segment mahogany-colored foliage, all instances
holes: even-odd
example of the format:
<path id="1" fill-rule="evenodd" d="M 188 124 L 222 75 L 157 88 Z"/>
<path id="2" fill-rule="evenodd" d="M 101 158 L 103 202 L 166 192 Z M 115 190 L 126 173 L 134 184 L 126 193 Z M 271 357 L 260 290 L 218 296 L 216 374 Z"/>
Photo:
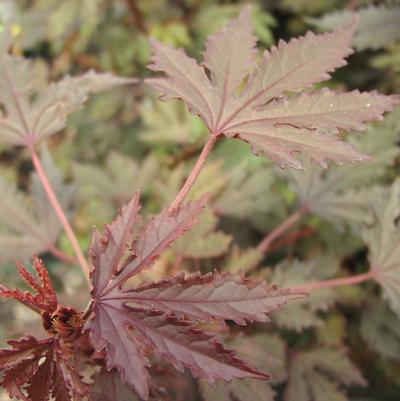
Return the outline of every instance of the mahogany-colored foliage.
<path id="1" fill-rule="evenodd" d="M 37 257 L 33 261 L 38 275 L 37 279 L 19 262 L 20 275 L 38 294 L 1 287 L 0 296 L 18 300 L 41 314 L 44 328 L 52 336 L 42 341 L 31 336 L 10 343 L 13 350 L 0 350 L 0 368 L 4 373 L 2 384 L 10 394 L 24 400 L 47 400 L 51 394 L 57 401 L 89 397 L 89 386 L 81 378 L 85 366 L 104 366 L 102 375 L 111 374 L 105 382 L 122 381 L 123 393 L 135 391 L 143 400 L 149 398 L 148 371 L 152 351 L 170 362 L 178 371 L 188 367 L 194 376 L 210 382 L 220 379 L 229 381 L 236 378 L 268 379 L 268 375 L 252 367 L 236 356 L 234 351 L 227 349 L 215 335 L 202 329 L 198 323 L 231 320 L 239 324 L 267 320 L 266 314 L 291 300 L 301 298 L 302 294 L 270 287 L 261 281 L 247 279 L 242 275 L 210 273 L 203 276 L 197 273 L 186 277 L 182 274 L 159 282 L 144 284 L 136 288 L 129 285 L 129 279 L 143 270 L 151 267 L 155 259 L 176 240 L 197 224 L 199 215 L 204 208 L 207 198 L 183 205 L 171 211 L 166 208 L 139 229 L 139 194 L 120 210 L 114 222 L 106 227 L 104 235 L 95 230 L 90 252 L 93 268 L 91 276 L 93 285 L 92 300 L 85 314 L 59 304 L 44 265 Z"/>
<path id="2" fill-rule="evenodd" d="M 161 93 L 161 100 L 181 99 L 193 113 L 199 115 L 205 123 L 211 135 L 217 138 L 223 136 L 244 140 L 250 144 L 254 153 L 267 156 L 283 167 L 302 169 L 302 162 L 296 157 L 300 152 L 317 164 L 327 168 L 327 160 L 338 163 L 368 161 L 368 157 L 356 151 L 353 146 L 341 140 L 339 130 L 352 131 L 365 129 L 365 122 L 381 119 L 384 112 L 392 110 L 399 100 L 394 97 L 381 95 L 375 92 L 359 92 L 339 93 L 326 89 L 301 92 L 330 77 L 329 73 L 346 64 L 345 58 L 353 52 L 351 47 L 356 21 L 336 31 L 318 35 L 308 32 L 305 36 L 293 39 L 287 43 L 282 40 L 269 51 L 264 51 L 260 62 L 257 58 L 256 40 L 251 20 L 251 7 L 247 6 L 230 24 L 208 39 L 205 50 L 203 66 L 187 56 L 182 49 L 176 49 L 152 39 L 153 58 L 149 68 L 166 75 L 145 80 Z"/>
<path id="3" fill-rule="evenodd" d="M 103 237 L 96 230 L 91 247 L 91 256 L 94 269 L 92 273 L 93 289 L 92 313 L 85 326 L 90 332 L 90 339 L 95 349 L 106 353 L 106 365 L 109 370 L 116 368 L 121 374 L 122 379 L 132 385 L 142 398 L 147 398 L 149 393 L 147 368 L 150 364 L 147 355 L 149 348 L 172 363 L 179 371 L 189 367 L 194 376 L 212 382 L 216 379 L 228 380 L 249 377 L 265 379 L 267 375 L 252 368 L 235 356 L 234 352 L 227 350 L 217 338 L 196 326 L 197 322 L 233 320 L 240 324 L 250 321 L 265 321 L 265 314 L 292 299 L 299 298 L 299 294 L 293 294 L 288 290 L 279 290 L 274 287 L 268 287 L 262 282 L 246 279 L 240 275 L 223 274 L 193 275 L 186 278 L 182 275 L 154 283 L 146 284 L 137 288 L 131 288 L 127 282 L 130 277 L 151 266 L 155 258 L 173 242 L 194 226 L 205 205 L 205 199 L 187 204 L 171 211 L 167 209 L 151 219 L 140 231 L 137 238 L 132 238 L 138 221 L 139 199 L 137 194 L 122 210 L 117 219 L 107 227 Z"/>

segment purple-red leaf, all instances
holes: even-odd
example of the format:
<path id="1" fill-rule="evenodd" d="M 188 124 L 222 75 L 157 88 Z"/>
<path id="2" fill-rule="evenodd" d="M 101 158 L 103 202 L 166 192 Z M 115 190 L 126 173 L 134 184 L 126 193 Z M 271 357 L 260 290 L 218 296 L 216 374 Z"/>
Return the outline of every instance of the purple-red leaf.
<path id="1" fill-rule="evenodd" d="M 251 7 L 247 6 L 237 19 L 233 20 L 229 26 L 220 30 L 216 35 L 209 37 L 206 46 L 206 50 L 204 56 L 204 65 L 211 73 L 211 81 L 219 96 L 222 97 L 215 123 L 216 125 L 221 120 L 225 107 L 225 103 L 231 99 L 236 93 L 239 86 L 251 70 L 256 59 L 257 54 L 256 43 L 257 40 L 253 33 L 251 21 Z"/>
<path id="2" fill-rule="evenodd" d="M 104 369 L 96 375 L 91 391 L 91 401 L 140 401 L 136 394 L 132 389 L 122 382 L 119 374 L 115 370 L 108 372 Z"/>
<path id="3" fill-rule="evenodd" d="M 232 320 L 244 325 L 246 321 L 265 321 L 267 313 L 290 300 L 298 298 L 302 295 L 266 286 L 263 282 L 249 280 L 240 275 L 222 274 L 194 275 L 187 278 L 181 276 L 133 289 L 124 285 L 129 278 L 152 265 L 155 259 L 169 246 L 197 223 L 197 217 L 204 208 L 205 200 L 189 203 L 171 211 L 167 209 L 154 217 L 139 231 L 138 238 L 133 240 L 134 222 L 138 221 L 137 213 L 139 206 L 137 197 L 123 208 L 116 220 L 106 228 L 105 237 L 95 232 L 91 248 L 91 253 L 94 270 L 92 274 L 94 288 L 90 316 L 84 328 L 89 331 L 90 340 L 96 351 L 105 352 L 106 366 L 107 371 L 118 370 L 123 382 L 134 388 L 141 398 L 148 399 L 149 393 L 147 369 L 149 365 L 147 354 L 151 350 L 170 361 L 177 369 L 190 368 L 194 375 L 211 382 L 217 379 L 252 378 L 264 379 L 269 376 L 252 368 L 236 357 L 232 351 L 227 350 L 210 334 L 205 333 L 196 327 L 197 321 Z"/>
<path id="4" fill-rule="evenodd" d="M 138 192 L 128 204 L 123 207 L 117 217 L 112 224 L 106 226 L 104 236 L 102 236 L 96 229 L 94 232 L 90 252 L 93 264 L 96 268 L 92 271 L 92 279 L 94 291 L 92 296 L 98 296 L 121 267 L 128 243 L 132 240 L 133 230 L 134 224 L 138 222 L 139 218 L 138 213 L 140 209 L 139 198 Z"/>
<path id="5" fill-rule="evenodd" d="M 352 53 L 351 43 L 356 21 L 334 32 L 317 35 L 309 32 L 303 37 L 286 42 L 280 40 L 279 45 L 264 53 L 261 62 L 256 62 L 255 41 L 252 31 L 250 7 L 246 7 L 237 19 L 208 40 L 204 57 L 204 67 L 210 71 L 211 80 L 198 64 L 182 52 L 157 42 L 152 42 L 153 52 L 151 70 L 165 73 L 165 77 L 149 78 L 146 82 L 162 92 L 161 100 L 180 99 L 186 103 L 191 111 L 203 119 L 212 135 L 241 139 L 251 144 L 253 153 L 266 155 L 283 167 L 302 168 L 301 162 L 296 159 L 297 153 L 302 153 L 315 162 L 325 167 L 325 161 L 330 160 L 337 163 L 362 161 L 366 158 L 336 136 L 339 129 L 354 130 L 363 130 L 366 122 L 379 119 L 384 112 L 389 111 L 399 102 L 398 98 L 379 95 L 374 92 L 338 94 L 328 91 L 292 96 L 293 92 L 298 93 L 316 83 L 330 78 L 329 73 L 346 64 L 345 58 Z M 291 91 L 291 96 L 284 97 Z"/>
<path id="6" fill-rule="evenodd" d="M 251 367 L 235 356 L 235 352 L 227 349 L 212 335 L 204 332 L 200 329 L 194 327 L 190 321 L 179 319 L 172 315 L 166 315 L 161 312 L 141 309 L 127 308 L 135 321 L 135 325 L 146 341 L 150 343 L 158 355 L 163 356 L 172 363 L 177 370 L 183 371 L 184 367 L 189 368 L 194 376 L 201 378 L 212 384 L 217 378 L 229 381 L 235 378 L 243 378 L 248 377 L 262 379 L 267 379 L 269 376 Z"/>
<path id="7" fill-rule="evenodd" d="M 140 303 L 167 313 L 174 313 L 180 316 L 188 316 L 195 321 L 226 320 L 232 320 L 239 324 L 246 324 L 246 321 L 268 321 L 266 313 L 269 313 L 291 300 L 300 298 L 302 294 L 292 293 L 288 290 L 280 290 L 273 286 L 269 287 L 262 281 L 247 279 L 241 275 L 234 275 L 229 273 L 219 274 L 215 272 L 203 276 L 196 274 L 187 277 L 183 274 L 170 279 L 148 284 L 133 290 L 123 291 L 118 294 L 109 293 L 109 298 L 118 298 L 126 303 Z"/>
<path id="8" fill-rule="evenodd" d="M 94 317 L 89 323 L 88 327 L 90 330 L 90 339 L 96 350 L 105 350 L 106 354 L 106 363 L 107 371 L 115 368 L 119 371 L 122 380 L 132 386 L 142 398 L 147 399 L 149 390 L 148 387 L 148 374 L 145 368 L 149 366 L 149 363 L 143 354 L 142 345 L 130 329 L 134 324 L 130 316 L 119 303 L 112 301 L 108 303 L 102 302 L 97 303 L 93 309 Z"/>
<path id="9" fill-rule="evenodd" d="M 154 56 L 152 59 L 152 63 L 148 68 L 154 71 L 161 71 L 166 73 L 168 77 L 148 79 L 148 83 L 161 91 L 163 100 L 182 99 L 193 113 L 200 115 L 210 129 L 214 120 L 214 110 L 216 105 L 213 88 L 203 68 L 197 64 L 197 62 L 186 55 L 182 49 L 177 50 L 168 45 L 164 45 L 152 38 L 151 43 Z"/>
<path id="10" fill-rule="evenodd" d="M 4 349 L 0 350 L 0 371 L 2 375 L 2 379 L 0 385 L 6 389 L 11 397 L 16 397 L 25 401 L 47 401 L 52 394 L 56 401 L 65 401 L 73 399 L 75 400 L 88 394 L 88 387 L 82 380 L 82 378 L 69 363 L 58 341 L 54 338 L 50 338 L 43 340 L 38 340 L 31 335 L 18 341 L 8 341 L 13 349 Z"/>
<path id="11" fill-rule="evenodd" d="M 106 229 L 105 237 L 101 237 L 96 231 L 91 247 L 92 262 L 95 267 L 93 272 L 94 298 L 99 298 L 116 287 L 121 285 L 130 277 L 151 266 L 154 260 L 173 242 L 198 223 L 198 215 L 203 211 L 206 199 L 184 205 L 173 211 L 166 209 L 151 219 L 139 233 L 139 238 L 133 242 L 131 233 L 134 222 L 137 221 L 137 212 L 139 208 L 137 196 L 135 201 L 131 201 L 121 212 L 120 216 Z M 129 242 L 132 249 L 129 256 L 123 259 Z M 119 235 L 122 243 L 116 242 Z"/>

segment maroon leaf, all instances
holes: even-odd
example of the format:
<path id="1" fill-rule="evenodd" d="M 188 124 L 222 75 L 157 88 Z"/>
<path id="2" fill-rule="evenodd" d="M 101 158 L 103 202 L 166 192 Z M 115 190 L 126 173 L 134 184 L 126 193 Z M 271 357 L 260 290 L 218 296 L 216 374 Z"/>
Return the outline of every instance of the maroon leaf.
<path id="1" fill-rule="evenodd" d="M 235 356 L 235 352 L 227 349 L 212 335 L 204 332 L 200 329 L 194 327 L 190 321 L 176 318 L 172 315 L 166 315 L 161 312 L 126 307 L 136 327 L 143 336 L 144 340 L 150 343 L 158 355 L 162 356 L 169 360 L 177 370 L 183 371 L 184 367 L 189 368 L 194 376 L 201 378 L 211 383 L 218 379 L 229 381 L 235 378 L 243 378 L 248 377 L 262 379 L 266 379 L 270 376 L 251 367 Z"/>
<path id="2" fill-rule="evenodd" d="M 79 397 L 87 395 L 88 391 L 87 385 L 83 382 L 81 377 L 69 363 L 66 358 L 65 353 L 61 348 L 60 343 L 54 338 L 50 338 L 43 340 L 38 340 L 31 335 L 18 341 L 8 341 L 13 349 L 4 349 L 0 350 L 0 371 L 2 374 L 2 380 L 0 384 L 6 389 L 11 397 L 16 397 L 25 401 L 47 401 L 52 394 L 56 401 L 61 401 L 78 400 Z"/>
<path id="3" fill-rule="evenodd" d="M 29 401 L 23 390 L 34 378 L 39 367 L 39 361 L 44 353 L 45 354 L 51 346 L 52 339 L 40 341 L 31 336 L 29 336 L 18 341 L 8 341 L 13 348 L 0 350 L 0 371 L 3 375 L 0 385 L 6 389 L 11 397 L 16 397 L 25 401 Z"/>
<path id="4" fill-rule="evenodd" d="M 138 222 L 139 217 L 137 212 L 140 210 L 139 197 L 138 192 L 128 204 L 121 209 L 120 213 L 113 223 L 105 227 L 105 232 L 104 237 L 95 229 L 91 246 L 91 252 L 92 262 L 94 266 L 102 266 L 102 268 L 94 269 L 92 273 L 92 280 L 94 289 L 93 296 L 98 296 L 104 289 L 120 268 L 128 244 L 132 237 L 132 232 L 134 224 Z"/>
<path id="5" fill-rule="evenodd" d="M 204 275 L 196 274 L 186 277 L 182 274 L 173 278 L 145 285 L 136 289 L 108 293 L 109 299 L 119 299 L 127 303 L 142 303 L 148 306 L 162 311 L 166 313 L 174 313 L 180 316 L 187 316 L 196 321 L 225 320 L 232 320 L 239 324 L 246 324 L 246 321 L 268 321 L 266 313 L 269 313 L 291 300 L 300 298 L 302 294 L 292 293 L 288 290 L 280 290 L 273 286 L 269 287 L 262 281 L 248 279 L 241 275 L 235 275 L 228 273 L 220 274 L 216 273 Z"/>
<path id="6" fill-rule="evenodd" d="M 203 67 L 183 52 L 155 40 L 151 41 L 153 55 L 148 68 L 164 75 L 145 80 L 161 93 L 161 100 L 179 99 L 184 101 L 191 112 L 200 116 L 214 137 L 223 136 L 242 139 L 250 144 L 254 153 L 266 155 L 282 166 L 302 169 L 302 163 L 295 158 L 300 152 L 323 167 L 328 159 L 339 164 L 343 162 L 358 162 L 368 159 L 336 135 L 338 129 L 353 130 L 365 130 L 364 122 L 379 119 L 384 112 L 391 110 L 400 100 L 392 96 L 354 92 L 343 94 L 326 91 L 311 93 L 306 92 L 300 96 L 294 95 L 321 81 L 330 78 L 330 72 L 346 64 L 345 58 L 352 53 L 351 42 L 355 27 L 355 20 L 342 29 L 319 35 L 309 32 L 303 37 L 293 39 L 288 42 L 281 41 L 269 51 L 265 51 L 260 58 L 256 57 L 256 41 L 253 35 L 250 7 L 246 7 L 239 16 L 207 41 L 203 65 L 209 71 L 210 79 Z"/>
<path id="7" fill-rule="evenodd" d="M 166 209 L 151 219 L 147 225 L 142 229 L 137 240 L 132 242 L 132 231 L 134 223 L 138 220 L 137 213 L 139 209 L 137 194 L 132 201 L 122 209 L 117 219 L 107 227 L 104 238 L 96 231 L 92 242 L 90 251 L 94 268 L 92 275 L 94 289 L 92 294 L 95 299 L 100 298 L 112 289 L 121 285 L 130 277 L 151 266 L 155 258 L 159 256 L 170 244 L 189 230 L 198 222 L 197 217 L 204 208 L 206 199 L 196 202 L 189 203 L 172 212 Z M 129 244 L 133 245 L 130 256 L 123 258 Z"/>
<path id="8" fill-rule="evenodd" d="M 115 368 L 120 372 L 122 380 L 134 387 L 137 392 L 142 398 L 147 399 L 149 390 L 148 387 L 148 374 L 145 368 L 149 366 L 149 363 L 143 354 L 142 346 L 136 337 L 129 329 L 133 324 L 131 318 L 120 304 L 113 302 L 108 303 L 98 302 L 93 309 L 94 316 L 87 327 L 90 329 L 90 339 L 96 350 L 105 350 L 107 355 L 106 360 L 106 366 L 108 370 Z"/>
<path id="9" fill-rule="evenodd" d="M 53 369 L 52 388 L 52 395 L 55 401 L 70 401 L 72 396 L 72 401 L 78 401 L 89 393 L 89 388 L 87 384 L 83 382 L 82 377 L 64 356 L 64 354 L 60 348 L 56 348 L 54 353 L 55 353 L 56 362 Z"/>
<path id="10" fill-rule="evenodd" d="M 49 347 L 44 354 L 40 357 L 45 359 L 39 366 L 34 376 L 30 381 L 26 389 L 28 394 L 31 401 L 48 401 L 50 396 L 50 392 L 49 390 L 52 384 L 53 374 L 54 369 L 53 354 L 53 348 Z"/>
<path id="11" fill-rule="evenodd" d="M 188 203 L 172 211 L 166 209 L 153 218 L 149 222 L 140 233 L 138 240 L 134 242 L 133 246 L 134 254 L 134 259 L 125 265 L 122 272 L 118 276 L 113 283 L 113 287 L 124 282 L 130 277 L 151 266 L 156 258 L 164 251 L 176 240 L 194 227 L 198 222 L 198 216 L 204 209 L 207 199 L 205 196 L 202 200 L 194 202 Z"/>
<path id="12" fill-rule="evenodd" d="M 140 401 L 136 394 L 132 389 L 122 382 L 119 374 L 114 370 L 107 372 L 104 368 L 101 372 L 96 375 L 91 391 L 91 401 Z"/>
<path id="13" fill-rule="evenodd" d="M 94 267 L 92 278 L 94 287 L 91 314 L 84 327 L 89 333 L 91 343 L 97 351 L 105 351 L 107 371 L 118 371 L 123 382 L 134 388 L 140 397 L 147 399 L 149 395 L 147 368 L 150 366 L 145 354 L 151 350 L 170 361 L 178 370 L 189 368 L 195 376 L 211 382 L 217 379 L 252 378 L 264 379 L 268 376 L 249 366 L 235 356 L 234 352 L 225 349 L 215 337 L 200 330 L 195 325 L 196 321 L 233 320 L 243 325 L 248 321 L 265 321 L 267 313 L 290 300 L 302 297 L 297 293 L 292 293 L 288 290 L 278 290 L 275 286 L 267 287 L 263 282 L 246 279 L 241 275 L 223 274 L 193 275 L 186 278 L 182 275 L 156 283 L 151 283 L 135 289 L 121 287 L 128 278 L 151 266 L 155 258 L 177 239 L 197 223 L 197 217 L 204 207 L 205 200 L 186 204 L 173 211 L 165 210 L 155 217 L 141 230 L 137 239 L 132 241 L 134 225 L 138 220 L 139 203 L 137 194 L 134 199 L 122 209 L 116 220 L 106 228 L 105 237 L 95 231 L 90 252 Z"/>

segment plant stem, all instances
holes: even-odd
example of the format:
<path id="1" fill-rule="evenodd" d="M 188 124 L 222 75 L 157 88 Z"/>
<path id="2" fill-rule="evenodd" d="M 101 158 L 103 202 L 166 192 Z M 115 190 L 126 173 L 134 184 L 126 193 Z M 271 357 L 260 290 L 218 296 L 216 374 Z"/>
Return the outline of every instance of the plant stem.
<path id="1" fill-rule="evenodd" d="M 256 249 L 265 254 L 269 249 L 274 240 L 276 239 L 297 222 L 303 215 L 307 213 L 307 209 L 304 207 L 302 207 L 288 217 L 277 227 L 264 238 L 260 243 Z"/>
<path id="2" fill-rule="evenodd" d="M 182 203 L 186 197 L 193 186 L 198 176 L 202 169 L 209 154 L 213 148 L 216 142 L 217 138 L 215 135 L 211 135 L 208 140 L 203 149 L 191 172 L 186 181 L 177 195 L 175 199 L 169 208 L 169 211 L 172 211 L 178 208 Z"/>
<path id="3" fill-rule="evenodd" d="M 33 146 L 30 147 L 31 155 L 32 160 L 37 173 L 40 180 L 47 194 L 48 198 L 58 217 L 64 228 L 73 248 L 86 279 L 90 286 L 90 278 L 89 280 L 90 271 L 89 266 L 83 254 L 76 237 L 68 220 L 55 194 L 41 163 L 40 159 Z"/>
<path id="4" fill-rule="evenodd" d="M 352 285 L 358 284 L 369 280 L 374 278 L 376 274 L 376 270 L 370 270 L 369 272 L 359 275 L 341 278 L 318 281 L 296 286 L 291 288 L 292 291 L 308 292 L 316 289 L 329 288 Z"/>

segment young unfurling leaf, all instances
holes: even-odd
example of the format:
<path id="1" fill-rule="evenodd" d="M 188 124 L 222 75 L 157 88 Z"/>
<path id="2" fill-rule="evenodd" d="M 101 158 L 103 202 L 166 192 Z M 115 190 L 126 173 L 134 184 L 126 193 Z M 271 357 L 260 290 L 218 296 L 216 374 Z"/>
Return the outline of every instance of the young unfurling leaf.
<path id="1" fill-rule="evenodd" d="M 0 284 L 0 297 L 13 299 L 19 301 L 41 315 L 43 326 L 51 336 L 43 340 L 39 340 L 32 336 L 28 336 L 17 341 L 8 341 L 13 349 L 0 349 L 0 370 L 1 378 L 0 385 L 6 389 L 11 397 L 15 397 L 24 401 L 48 401 L 51 395 L 55 401 L 80 400 L 88 394 L 88 385 L 83 381 L 78 369 L 74 365 L 71 356 L 71 342 L 81 336 L 80 330 L 82 326 L 79 313 L 71 308 L 65 307 L 59 304 L 48 273 L 42 261 L 35 257 L 34 265 L 37 275 L 32 275 L 22 263 L 18 264 L 19 273 L 29 287 L 37 293 L 23 292 L 18 289 L 10 289 Z"/>
<path id="2" fill-rule="evenodd" d="M 31 274 L 24 265 L 20 262 L 17 264 L 19 273 L 28 286 L 38 293 L 34 295 L 28 292 L 23 292 L 18 289 L 9 289 L 3 285 L 0 285 L 0 297 L 7 298 L 11 298 L 21 302 L 36 310 L 43 312 L 51 313 L 56 310 L 58 303 L 56 294 L 53 288 L 47 271 L 42 261 L 35 256 L 33 265 L 37 273 L 37 277 Z"/>
<path id="3" fill-rule="evenodd" d="M 195 323 L 231 320 L 243 325 L 248 321 L 267 321 L 266 314 L 289 301 L 301 297 L 301 294 L 266 286 L 263 282 L 246 279 L 242 275 L 222 274 L 194 275 L 186 277 L 182 275 L 155 283 L 145 284 L 138 288 L 129 288 L 128 279 L 153 264 L 154 259 L 187 231 L 193 228 L 205 204 L 204 200 L 186 204 L 172 211 L 166 209 L 154 217 L 138 232 L 135 228 L 138 221 L 139 199 L 137 195 L 123 209 L 115 221 L 107 227 L 104 236 L 95 231 L 91 248 L 91 255 L 94 268 L 92 275 L 93 289 L 92 314 L 86 324 L 92 343 L 96 350 L 106 352 L 106 369 L 118 369 L 123 381 L 133 387 L 142 398 L 148 398 L 148 348 L 153 349 L 156 354 L 167 359 L 179 370 L 189 368 L 195 376 L 210 382 L 220 379 L 229 381 L 235 378 L 251 378 L 266 379 L 267 375 L 251 367 L 236 357 L 234 352 L 226 349 L 215 336 L 200 329 Z"/>
<path id="4" fill-rule="evenodd" d="M 207 125 L 211 135 L 242 139 L 251 144 L 254 154 L 265 154 L 280 165 L 300 169 L 302 165 L 295 155 L 300 152 L 319 165 L 326 166 L 326 159 L 337 163 L 362 161 L 367 158 L 338 137 L 338 130 L 364 130 L 366 122 L 380 119 L 383 113 L 392 109 L 398 100 L 393 97 L 355 91 L 348 93 L 336 93 L 327 89 L 299 94 L 304 89 L 329 78 L 329 73 L 346 63 L 344 59 L 352 52 L 350 45 L 355 27 L 354 23 L 334 32 L 316 36 L 310 32 L 304 36 L 286 43 L 282 41 L 269 52 L 265 52 L 260 63 L 256 61 L 256 39 L 253 34 L 250 18 L 251 7 L 246 7 L 240 16 L 207 41 L 203 66 L 211 73 L 209 80 L 206 70 L 182 51 L 152 40 L 153 58 L 149 69 L 160 72 L 166 76 L 147 79 L 148 83 L 161 92 L 161 100 L 180 99 L 184 101 L 192 113 L 199 115 Z M 295 92 L 290 97 L 283 97 L 289 92 Z"/>

